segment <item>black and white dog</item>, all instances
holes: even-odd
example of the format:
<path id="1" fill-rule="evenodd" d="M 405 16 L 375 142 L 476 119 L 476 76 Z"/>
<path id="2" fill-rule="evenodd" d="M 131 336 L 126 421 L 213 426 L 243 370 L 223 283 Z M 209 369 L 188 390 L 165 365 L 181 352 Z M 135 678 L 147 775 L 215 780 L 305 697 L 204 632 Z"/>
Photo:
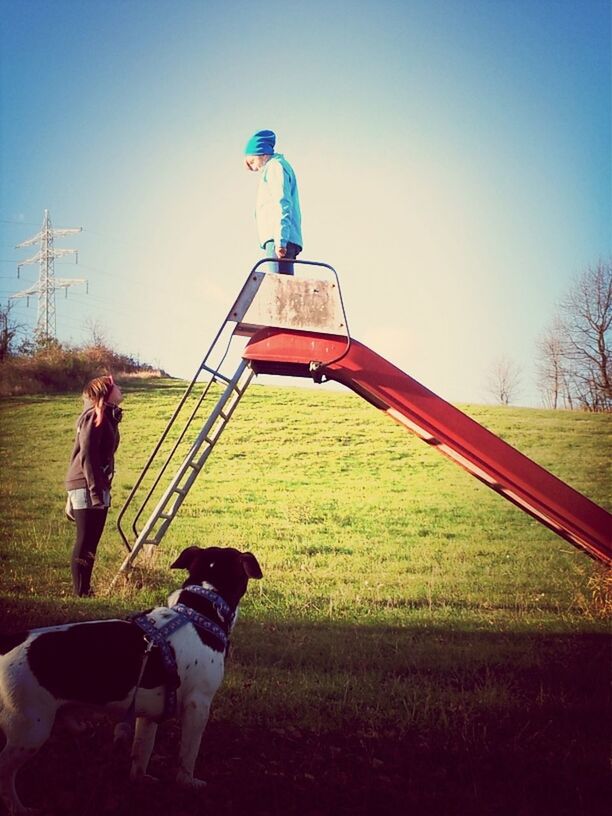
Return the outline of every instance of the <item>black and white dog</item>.
<path id="1" fill-rule="evenodd" d="M 0 726 L 6 737 L 6 744 L 0 755 L 0 794 L 12 814 L 28 813 L 16 793 L 15 780 L 18 769 L 47 741 L 58 712 L 68 716 L 84 707 L 100 708 L 124 721 L 135 717 L 135 733 L 132 746 L 131 779 L 153 779 L 146 774 L 159 720 L 176 713 L 181 722 L 181 742 L 177 783 L 195 788 L 206 784 L 192 775 L 213 698 L 223 679 L 225 655 L 240 599 L 245 594 L 249 578 L 262 578 L 261 567 L 253 554 L 230 548 L 202 548 L 194 546 L 184 550 L 171 568 L 188 570 L 189 576 L 181 588 L 170 596 L 168 605 L 128 620 L 107 620 L 75 623 L 33 630 L 21 635 L 0 637 Z"/>

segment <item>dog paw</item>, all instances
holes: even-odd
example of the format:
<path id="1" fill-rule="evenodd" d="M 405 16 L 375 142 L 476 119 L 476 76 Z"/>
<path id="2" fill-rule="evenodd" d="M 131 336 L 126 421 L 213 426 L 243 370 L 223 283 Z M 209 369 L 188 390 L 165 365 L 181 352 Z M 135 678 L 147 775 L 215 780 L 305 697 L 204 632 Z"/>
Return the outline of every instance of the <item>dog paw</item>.
<path id="1" fill-rule="evenodd" d="M 156 777 L 149 774 L 143 773 L 138 773 L 130 772 L 130 780 L 134 783 L 146 785 L 155 785 L 159 784 L 160 780 Z"/>
<path id="2" fill-rule="evenodd" d="M 199 792 L 203 791 L 207 786 L 206 781 L 198 779 L 185 773 L 186 772 L 178 772 L 176 780 L 177 784 L 184 788 Z"/>
<path id="3" fill-rule="evenodd" d="M 131 743 L 133 736 L 133 730 L 130 724 L 124 721 L 122 721 L 115 726 L 113 739 L 115 747 L 127 745 Z"/>
<path id="4" fill-rule="evenodd" d="M 65 716 L 60 721 L 60 727 L 64 729 L 65 732 L 73 736 L 81 736 L 87 731 L 89 727 L 87 723 L 70 716 Z"/>

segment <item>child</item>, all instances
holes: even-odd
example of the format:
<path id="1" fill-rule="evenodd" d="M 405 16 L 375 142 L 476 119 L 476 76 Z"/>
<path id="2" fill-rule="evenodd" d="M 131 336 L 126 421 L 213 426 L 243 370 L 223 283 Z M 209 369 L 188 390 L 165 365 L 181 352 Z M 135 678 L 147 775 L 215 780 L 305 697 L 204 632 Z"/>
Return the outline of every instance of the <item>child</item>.
<path id="1" fill-rule="evenodd" d="M 280 263 L 271 265 L 274 272 L 294 275 L 294 265 L 282 259 L 294 260 L 302 250 L 301 216 L 297 183 L 294 171 L 283 155 L 274 152 L 276 137 L 271 130 L 260 130 L 249 139 L 245 148 L 245 164 L 250 171 L 261 173 L 256 202 L 256 221 L 260 244 L 265 257 L 277 257 Z"/>

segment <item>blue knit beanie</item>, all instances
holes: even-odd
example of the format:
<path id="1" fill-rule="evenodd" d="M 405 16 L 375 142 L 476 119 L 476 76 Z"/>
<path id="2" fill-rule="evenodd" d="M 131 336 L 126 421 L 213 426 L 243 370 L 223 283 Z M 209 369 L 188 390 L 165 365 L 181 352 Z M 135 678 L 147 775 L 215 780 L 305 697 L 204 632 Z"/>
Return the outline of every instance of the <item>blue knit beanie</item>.
<path id="1" fill-rule="evenodd" d="M 270 155 L 274 153 L 274 148 L 276 140 L 276 135 L 270 130 L 262 130 L 255 133 L 248 141 L 245 148 L 245 155 Z"/>

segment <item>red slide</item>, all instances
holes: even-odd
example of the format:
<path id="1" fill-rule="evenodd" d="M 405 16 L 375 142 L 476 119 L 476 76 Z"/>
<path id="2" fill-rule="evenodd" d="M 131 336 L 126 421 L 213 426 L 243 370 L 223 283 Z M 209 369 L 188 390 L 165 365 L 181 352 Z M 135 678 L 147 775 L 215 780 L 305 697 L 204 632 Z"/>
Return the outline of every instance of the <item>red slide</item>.
<path id="1" fill-rule="evenodd" d="M 359 342 L 342 337 L 295 331 L 267 328 L 257 332 L 248 343 L 243 355 L 257 373 L 324 378 L 342 383 L 458 463 L 477 478 L 547 526 L 560 536 L 608 565 L 612 560 L 612 516 L 605 510 L 572 488 L 450 404 Z"/>

